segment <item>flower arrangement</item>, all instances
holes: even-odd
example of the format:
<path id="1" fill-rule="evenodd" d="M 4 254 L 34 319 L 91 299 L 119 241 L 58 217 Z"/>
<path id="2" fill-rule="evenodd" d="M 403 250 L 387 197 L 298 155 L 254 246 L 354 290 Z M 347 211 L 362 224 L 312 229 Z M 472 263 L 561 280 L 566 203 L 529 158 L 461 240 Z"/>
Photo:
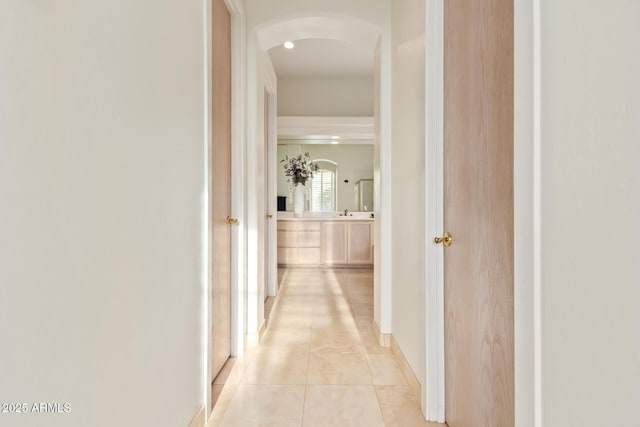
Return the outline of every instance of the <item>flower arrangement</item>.
<path id="1" fill-rule="evenodd" d="M 286 154 L 284 159 L 280 163 L 284 163 L 285 175 L 290 178 L 287 181 L 294 187 L 298 184 L 305 185 L 307 179 L 313 178 L 314 172 L 318 171 L 319 167 L 317 163 L 311 162 L 309 152 L 294 157 L 290 157 Z"/>

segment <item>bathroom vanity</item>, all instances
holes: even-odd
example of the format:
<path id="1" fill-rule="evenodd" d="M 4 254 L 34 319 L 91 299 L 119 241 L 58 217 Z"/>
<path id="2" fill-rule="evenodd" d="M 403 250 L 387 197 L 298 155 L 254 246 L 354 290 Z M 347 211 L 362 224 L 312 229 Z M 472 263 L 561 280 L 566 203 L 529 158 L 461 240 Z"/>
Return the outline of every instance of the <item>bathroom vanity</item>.
<path id="1" fill-rule="evenodd" d="M 277 227 L 278 265 L 283 267 L 302 266 L 373 267 L 373 219 L 363 215 L 350 216 L 306 217 L 296 218 L 281 214 L 279 214 Z"/>

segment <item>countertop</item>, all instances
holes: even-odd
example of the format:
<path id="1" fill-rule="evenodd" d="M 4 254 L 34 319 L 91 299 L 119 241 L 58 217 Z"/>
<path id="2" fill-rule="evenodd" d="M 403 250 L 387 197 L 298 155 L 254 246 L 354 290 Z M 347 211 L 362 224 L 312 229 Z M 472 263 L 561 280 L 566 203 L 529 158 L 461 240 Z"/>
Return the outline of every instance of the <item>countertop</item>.
<path id="1" fill-rule="evenodd" d="M 277 219 L 279 221 L 292 221 L 317 222 L 340 221 L 369 221 L 371 222 L 375 219 L 370 217 L 368 215 L 364 215 L 360 213 L 355 214 L 352 216 L 312 216 L 294 217 L 292 213 L 288 215 L 284 216 L 279 213 Z"/>

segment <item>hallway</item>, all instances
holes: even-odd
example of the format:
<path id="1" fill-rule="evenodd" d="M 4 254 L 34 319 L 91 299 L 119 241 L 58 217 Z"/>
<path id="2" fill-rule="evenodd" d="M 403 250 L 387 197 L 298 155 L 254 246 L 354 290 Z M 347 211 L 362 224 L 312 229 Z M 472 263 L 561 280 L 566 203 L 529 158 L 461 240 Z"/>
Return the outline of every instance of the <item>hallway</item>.
<path id="1" fill-rule="evenodd" d="M 248 355 L 225 368 L 221 376 L 228 376 L 225 387 L 216 404 L 209 426 L 324 426 L 403 426 L 438 426 L 423 420 L 419 405 L 390 349 L 379 346 L 372 330 L 373 306 L 373 270 L 321 269 L 289 269 L 279 271 L 280 293 L 274 305 L 266 332 L 260 345 Z"/>

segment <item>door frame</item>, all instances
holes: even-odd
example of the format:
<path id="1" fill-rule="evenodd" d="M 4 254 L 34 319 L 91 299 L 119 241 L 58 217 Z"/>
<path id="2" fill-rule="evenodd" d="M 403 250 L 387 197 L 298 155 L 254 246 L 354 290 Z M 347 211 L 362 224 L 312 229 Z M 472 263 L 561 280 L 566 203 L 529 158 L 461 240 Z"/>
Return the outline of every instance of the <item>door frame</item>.
<path id="1" fill-rule="evenodd" d="M 515 377 L 514 396 L 516 427 L 541 426 L 541 287 L 541 208 L 540 73 L 540 49 L 541 45 L 540 0 L 514 0 L 514 373 Z M 444 422 L 446 418 L 444 395 L 444 254 L 442 245 L 432 245 L 432 238 L 443 232 L 444 188 L 443 184 L 444 66 L 444 0 L 428 0 L 426 4 L 425 31 L 426 60 L 425 69 L 426 128 L 425 137 L 426 192 L 425 197 L 426 227 L 425 252 L 427 256 L 425 276 L 425 356 L 421 406 L 428 421 Z"/>
<path id="2" fill-rule="evenodd" d="M 245 112 L 245 88 L 246 74 L 245 69 L 246 35 L 245 12 L 242 0 L 224 0 L 231 14 L 232 24 L 232 129 L 232 216 L 239 219 L 240 224 L 232 235 L 232 332 L 231 354 L 234 358 L 244 355 L 245 317 L 246 285 L 245 265 L 246 261 L 246 230 L 247 218 L 244 196 L 244 190 L 246 183 L 244 154 L 246 145 L 245 132 L 246 117 Z"/>
<path id="3" fill-rule="evenodd" d="M 423 412 L 427 420 L 443 423 L 445 418 L 444 307 L 444 245 L 434 245 L 432 238 L 443 233 L 444 201 L 444 115 L 444 0 L 428 0 L 426 4 L 425 30 L 425 80 L 425 139 L 426 190 L 425 201 L 426 225 L 425 252 L 427 256 L 425 267 L 425 315 L 426 319 L 425 360 L 422 394 L 422 402 Z"/>
<path id="4" fill-rule="evenodd" d="M 273 66 L 267 53 L 263 51 L 263 77 L 264 91 L 268 97 L 268 133 L 267 138 L 264 142 L 264 154 L 268 165 L 270 165 L 266 182 L 266 190 L 268 202 L 264 209 L 266 213 L 273 215 L 272 221 L 268 221 L 268 226 L 265 233 L 267 253 L 263 255 L 267 265 L 265 281 L 267 279 L 267 295 L 264 297 L 275 297 L 277 293 L 277 208 L 276 203 L 277 185 L 277 78 Z M 264 101 L 261 105 L 265 105 Z M 262 113 L 262 117 L 266 116 Z"/>

